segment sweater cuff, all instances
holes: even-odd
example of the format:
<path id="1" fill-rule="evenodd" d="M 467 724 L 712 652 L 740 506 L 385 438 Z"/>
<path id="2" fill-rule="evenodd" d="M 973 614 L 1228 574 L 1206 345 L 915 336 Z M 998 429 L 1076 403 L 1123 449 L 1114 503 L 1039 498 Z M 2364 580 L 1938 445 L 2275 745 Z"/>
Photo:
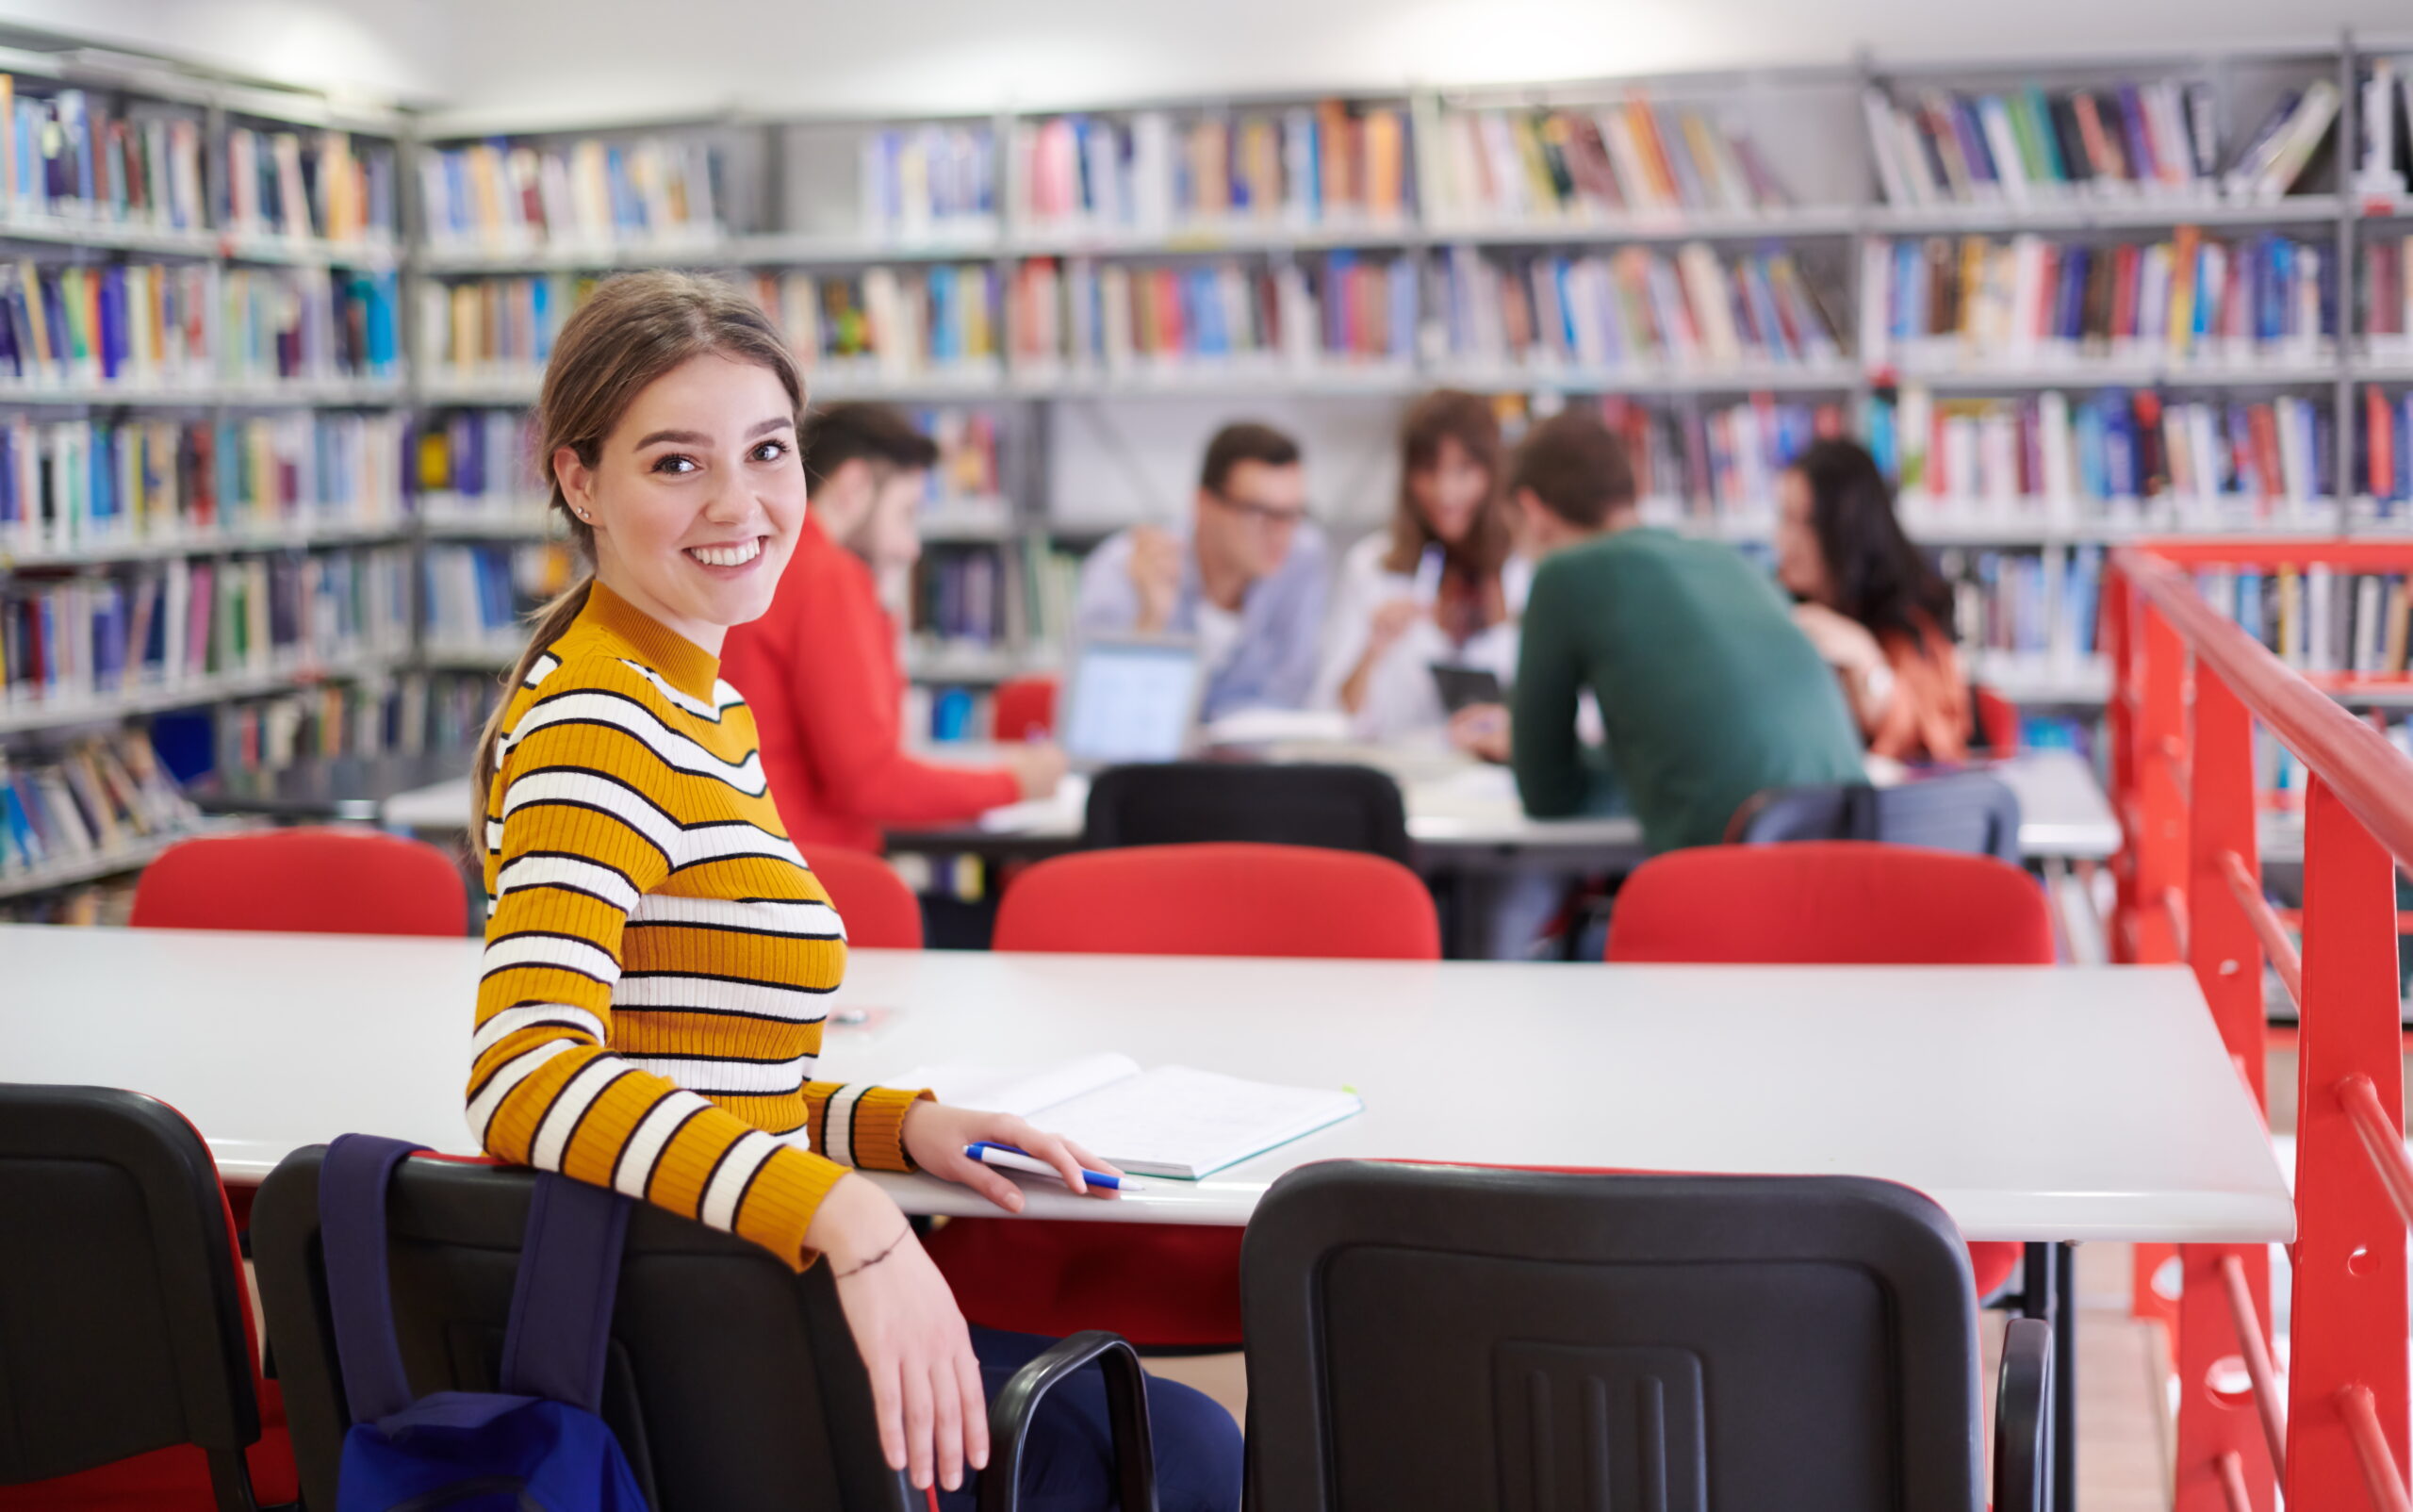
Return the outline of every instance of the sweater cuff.
<path id="1" fill-rule="evenodd" d="M 792 1145 L 775 1151 L 758 1175 L 738 1225 L 739 1235 L 763 1246 L 799 1271 L 809 1268 L 818 1257 L 818 1252 L 805 1248 L 805 1236 L 821 1203 L 848 1172 L 844 1168 Z"/>
<path id="2" fill-rule="evenodd" d="M 935 1100 L 930 1091 L 895 1089 L 865 1085 L 844 1085 L 836 1089 L 827 1100 L 816 1150 L 842 1167 L 903 1172 L 917 1170 L 904 1147 L 903 1129 L 907 1111 L 916 1101 Z"/>

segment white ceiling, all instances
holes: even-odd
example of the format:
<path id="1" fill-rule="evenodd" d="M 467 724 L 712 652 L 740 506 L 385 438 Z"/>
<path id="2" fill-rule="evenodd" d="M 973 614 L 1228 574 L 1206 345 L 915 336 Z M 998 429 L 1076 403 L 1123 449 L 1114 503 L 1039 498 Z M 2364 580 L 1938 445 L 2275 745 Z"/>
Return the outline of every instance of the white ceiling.
<path id="1" fill-rule="evenodd" d="M 2413 0 L 0 0 L 0 19 L 185 55 L 262 75 L 534 122 L 703 111 L 732 105 L 795 111 L 974 110 L 1221 92 L 1542 79 L 1781 62 L 1841 62 L 1864 46 L 1885 58 L 2092 56 L 2258 41 L 2330 43 L 2344 25 L 2413 51 Z"/>

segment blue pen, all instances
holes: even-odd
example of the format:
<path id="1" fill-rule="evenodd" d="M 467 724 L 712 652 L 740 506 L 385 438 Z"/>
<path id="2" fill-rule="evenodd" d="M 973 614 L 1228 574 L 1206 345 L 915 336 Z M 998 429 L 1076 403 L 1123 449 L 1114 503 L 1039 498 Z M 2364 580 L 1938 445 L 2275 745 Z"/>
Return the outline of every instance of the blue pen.
<path id="1" fill-rule="evenodd" d="M 1061 1180 L 1061 1175 L 1056 1168 L 1013 1146 L 981 1141 L 968 1145 L 964 1151 L 968 1158 L 992 1167 L 1053 1177 Z M 1122 1176 L 1083 1169 L 1082 1175 L 1090 1185 L 1110 1190 L 1122 1190 L 1126 1182 Z"/>

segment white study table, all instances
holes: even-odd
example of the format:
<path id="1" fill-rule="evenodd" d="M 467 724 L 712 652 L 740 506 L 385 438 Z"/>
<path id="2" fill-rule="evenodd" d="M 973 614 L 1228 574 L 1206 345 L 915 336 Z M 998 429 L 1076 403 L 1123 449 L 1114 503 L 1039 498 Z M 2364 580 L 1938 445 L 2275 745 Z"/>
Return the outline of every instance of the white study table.
<path id="1" fill-rule="evenodd" d="M 2291 1239 L 2293 1208 L 2261 1125 L 2184 968 L 1648 967 L 1040 956 L 864 950 L 835 997 L 822 1076 L 863 1079 L 937 1061 L 1033 1067 L 1101 1048 L 1265 1079 L 1356 1088 L 1364 1114 L 1193 1184 L 1156 1180 L 1115 1202 L 1082 1199 L 1032 1183 L 1032 1215 L 1099 1220 L 1241 1224 L 1275 1176 L 1307 1160 L 1353 1157 L 1674 1170 L 1865 1175 L 1901 1181 L 1933 1196 L 1972 1239 L 2254 1242 Z M 353 1129 L 405 1137 L 447 1152 L 471 1148 L 460 1111 L 480 947 L 474 941 L 14 927 L 0 927 L 0 1079 L 133 1087 L 175 1104 L 205 1133 L 228 1180 L 257 1182 L 288 1152 Z M 911 1212 L 993 1212 L 967 1192 L 924 1176 L 878 1176 Z"/>
<path id="2" fill-rule="evenodd" d="M 1536 820 L 1524 814 L 1507 769 L 1449 757 L 1420 757 L 1355 747 L 1317 749 L 1302 746 L 1284 754 L 1365 762 L 1390 771 L 1402 781 L 1411 839 L 1427 850 L 1452 854 L 1486 850 L 1547 853 L 1628 852 L 1631 861 L 1641 859 L 1641 826 L 1630 815 Z M 1986 768 L 2011 787 L 2022 804 L 2022 850 L 2031 860 L 2103 860 L 2114 853 L 2122 843 L 2118 824 L 2088 764 L 2069 750 L 2042 750 L 2020 755 Z M 899 832 L 892 841 L 919 850 L 1052 842 L 1058 849 L 1077 840 L 1082 825 L 1081 783 L 1074 781 L 1054 800 L 1014 805 L 993 813 L 979 828 L 960 827 L 934 833 Z M 424 830 L 463 830 L 469 801 L 466 779 L 397 795 L 384 804 L 380 820 L 391 828 Z M 964 760 L 977 753 L 968 751 L 947 754 Z"/>

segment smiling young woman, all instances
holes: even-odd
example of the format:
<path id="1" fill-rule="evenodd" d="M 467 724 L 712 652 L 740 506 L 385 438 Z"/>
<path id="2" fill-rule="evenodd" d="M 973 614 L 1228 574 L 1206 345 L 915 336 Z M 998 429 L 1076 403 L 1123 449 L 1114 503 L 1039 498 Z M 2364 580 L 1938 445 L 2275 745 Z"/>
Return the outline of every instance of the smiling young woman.
<path id="1" fill-rule="evenodd" d="M 784 343 L 759 308 L 721 283 L 657 271 L 608 282 L 566 323 L 538 405 L 539 459 L 590 575 L 545 610 L 480 748 L 476 777 L 489 915 L 467 1093 L 468 1123 L 489 1154 L 610 1188 L 755 1241 L 799 1269 L 826 1257 L 870 1377 L 885 1455 L 919 1486 L 957 1487 L 987 1459 L 986 1390 L 1033 1353 L 1032 1340 L 972 1330 L 892 1199 L 851 1169 L 922 1170 L 980 1190 L 1010 1212 L 1023 1205 L 1018 1187 L 963 1154 L 975 1141 L 1015 1144 L 1048 1161 L 1075 1191 L 1097 1158 L 1009 1116 L 940 1106 L 925 1093 L 814 1080 L 826 997 L 845 974 L 844 925 L 780 823 L 746 702 L 718 674 L 726 630 L 764 613 L 805 516 L 808 490 L 796 449 L 803 384 Z M 1239 1440 L 1228 1415 L 1206 1399 L 1162 1383 L 1151 1390 L 1165 1504 L 1206 1511 L 1238 1504 Z M 1110 1478 L 1101 1394 L 1091 1424 L 1078 1396 L 1032 1428 L 1043 1471 L 1102 1508 Z"/>

